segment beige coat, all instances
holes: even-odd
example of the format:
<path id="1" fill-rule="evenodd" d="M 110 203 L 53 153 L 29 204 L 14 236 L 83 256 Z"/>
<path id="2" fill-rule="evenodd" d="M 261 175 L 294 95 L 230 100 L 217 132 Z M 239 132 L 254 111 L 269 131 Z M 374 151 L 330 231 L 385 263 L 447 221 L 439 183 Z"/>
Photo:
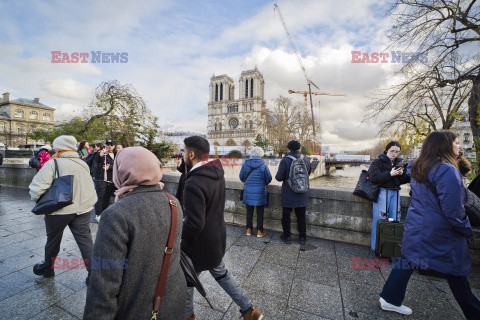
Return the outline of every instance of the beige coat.
<path id="1" fill-rule="evenodd" d="M 57 160 L 60 176 L 69 175 L 74 175 L 73 184 L 73 204 L 65 207 L 51 214 L 61 214 L 84 213 L 90 211 L 97 200 L 97 197 L 93 182 L 88 165 L 80 159 L 76 151 L 62 153 Z M 45 163 L 41 170 L 35 175 L 29 187 L 31 199 L 35 201 L 51 186 L 55 176 L 55 165 L 53 159 Z"/>

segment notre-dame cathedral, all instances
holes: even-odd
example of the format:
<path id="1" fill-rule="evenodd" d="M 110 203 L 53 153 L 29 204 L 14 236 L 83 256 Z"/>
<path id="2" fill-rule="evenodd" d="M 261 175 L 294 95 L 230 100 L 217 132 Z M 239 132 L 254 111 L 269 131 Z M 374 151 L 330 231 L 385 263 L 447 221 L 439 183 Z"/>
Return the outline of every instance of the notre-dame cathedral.
<path id="1" fill-rule="evenodd" d="M 212 76 L 210 80 L 210 90 L 208 108 L 208 138 L 211 144 L 219 146 L 243 146 L 247 147 L 252 145 L 257 135 L 262 133 L 261 127 L 262 119 L 266 105 L 264 98 L 264 82 L 263 75 L 255 68 L 254 70 L 242 71 L 239 81 L 239 99 L 236 100 L 234 96 L 235 88 L 234 81 L 228 75 Z"/>

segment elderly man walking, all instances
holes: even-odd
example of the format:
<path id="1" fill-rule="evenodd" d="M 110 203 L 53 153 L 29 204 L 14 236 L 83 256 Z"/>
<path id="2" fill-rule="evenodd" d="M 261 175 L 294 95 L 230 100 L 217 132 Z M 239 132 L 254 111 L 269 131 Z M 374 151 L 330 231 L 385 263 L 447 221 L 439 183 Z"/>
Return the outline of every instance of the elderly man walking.
<path id="1" fill-rule="evenodd" d="M 198 274 L 208 270 L 218 283 L 231 297 L 240 308 L 244 320 L 256 320 L 263 319 L 263 315 L 253 307 L 248 297 L 242 290 L 231 273 L 226 268 L 223 258 L 226 247 L 226 228 L 224 219 L 225 197 L 226 192 L 225 185 L 224 171 L 218 158 L 211 162 L 203 161 L 209 154 L 210 147 L 207 140 L 197 135 L 184 139 L 184 158 L 188 170 L 184 190 L 184 219 L 181 248 L 191 259 Z M 187 308 L 186 315 L 187 319 L 195 319 L 193 304 L 194 287 L 187 287 Z"/>
<path id="2" fill-rule="evenodd" d="M 58 166 L 59 176 L 73 175 L 73 203 L 45 216 L 45 221 L 47 237 L 47 242 L 45 246 L 45 262 L 36 264 L 33 268 L 33 272 L 37 275 L 41 275 L 45 277 L 50 277 L 54 276 L 53 264 L 60 250 L 60 246 L 64 230 L 68 225 L 80 250 L 84 263 L 89 271 L 92 253 L 93 243 L 89 223 L 90 218 L 88 213 L 92 210 L 97 198 L 91 177 L 89 173 L 89 167 L 83 160 L 79 159 L 76 149 L 77 140 L 72 136 L 60 136 L 53 141 L 53 148 L 56 152 L 54 158 L 45 163 L 38 173 L 35 175 L 29 187 L 32 200 L 37 201 L 41 195 L 43 195 L 52 184 L 55 176 L 55 161 Z"/>

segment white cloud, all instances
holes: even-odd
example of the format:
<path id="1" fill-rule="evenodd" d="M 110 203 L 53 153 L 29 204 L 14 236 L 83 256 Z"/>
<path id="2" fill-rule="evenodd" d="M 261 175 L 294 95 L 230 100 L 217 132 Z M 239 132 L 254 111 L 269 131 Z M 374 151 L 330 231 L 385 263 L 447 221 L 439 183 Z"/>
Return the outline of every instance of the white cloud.
<path id="1" fill-rule="evenodd" d="M 60 97 L 68 98 L 80 101 L 85 101 L 89 99 L 91 95 L 92 89 L 90 86 L 81 83 L 71 78 L 65 79 L 49 80 L 44 83 L 43 88 L 53 95 Z"/>

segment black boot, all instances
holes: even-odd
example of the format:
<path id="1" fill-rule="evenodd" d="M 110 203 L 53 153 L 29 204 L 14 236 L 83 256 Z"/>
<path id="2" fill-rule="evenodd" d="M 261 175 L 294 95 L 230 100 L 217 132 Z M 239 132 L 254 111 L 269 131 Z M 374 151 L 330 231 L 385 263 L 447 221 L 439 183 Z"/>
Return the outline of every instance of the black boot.
<path id="1" fill-rule="evenodd" d="M 54 270 L 50 267 L 46 267 L 45 264 L 41 263 L 37 263 L 39 264 L 35 264 L 33 268 L 33 273 L 47 278 L 53 277 L 55 275 Z"/>

